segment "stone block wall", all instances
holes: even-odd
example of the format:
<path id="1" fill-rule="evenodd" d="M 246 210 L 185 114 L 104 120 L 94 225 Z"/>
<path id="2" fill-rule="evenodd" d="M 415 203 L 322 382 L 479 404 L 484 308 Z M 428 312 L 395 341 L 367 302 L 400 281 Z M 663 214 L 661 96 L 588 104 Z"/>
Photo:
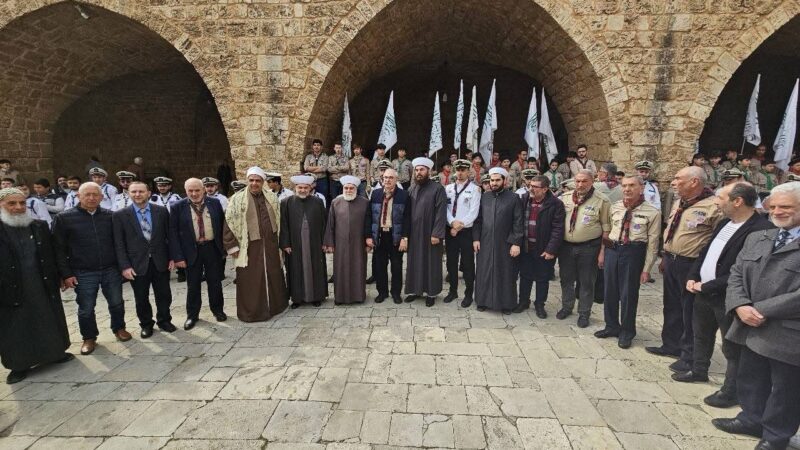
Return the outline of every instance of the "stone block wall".
<path id="1" fill-rule="evenodd" d="M 507 67 L 541 81 L 562 116 L 570 144 L 585 140 L 596 152 L 598 159 L 614 158 L 625 171 L 642 156 L 658 161 L 657 175 L 665 179 L 690 155 L 719 96 L 735 71 L 764 41 L 800 14 L 800 0 L 717 1 L 697 0 L 492 0 L 329 0 L 277 0 L 234 3 L 223 1 L 150 1 L 87 0 L 79 3 L 92 18 L 82 22 L 72 2 L 12 0 L 0 4 L 0 92 L 0 154 L 18 159 L 24 171 L 45 171 L 52 167 L 54 126 L 69 104 L 111 79 L 134 72 L 153 71 L 176 63 L 175 54 L 193 66 L 214 96 L 238 172 L 256 163 L 276 170 L 293 171 L 313 136 L 329 134 L 336 127 L 345 90 L 354 99 L 381 76 L 425 60 L 471 60 Z M 796 44 L 786 50 L 797 56 Z"/>

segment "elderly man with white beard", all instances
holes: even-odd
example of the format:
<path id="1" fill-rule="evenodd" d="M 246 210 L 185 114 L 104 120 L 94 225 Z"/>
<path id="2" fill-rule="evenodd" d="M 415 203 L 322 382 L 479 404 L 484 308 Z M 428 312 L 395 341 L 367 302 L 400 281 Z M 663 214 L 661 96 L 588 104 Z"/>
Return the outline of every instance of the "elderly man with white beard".
<path id="1" fill-rule="evenodd" d="M 342 184 L 343 194 L 332 200 L 323 244 L 327 252 L 334 254 L 333 266 L 335 275 L 334 280 L 334 300 L 336 304 L 363 303 L 366 299 L 366 260 L 368 244 L 371 239 L 371 228 L 368 220 L 369 202 L 366 197 L 358 195 L 358 187 L 361 182 L 359 178 L 351 175 L 345 175 L 338 181 Z"/>
<path id="2" fill-rule="evenodd" d="M 27 216 L 25 195 L 17 188 L 0 189 L 0 287 L 0 359 L 4 367 L 11 370 L 7 377 L 7 383 L 12 384 L 24 380 L 32 367 L 54 362 L 67 362 L 75 357 L 65 351 L 70 345 L 68 329 L 59 290 L 60 275 L 57 268 L 55 253 L 49 228 L 45 222 Z"/>

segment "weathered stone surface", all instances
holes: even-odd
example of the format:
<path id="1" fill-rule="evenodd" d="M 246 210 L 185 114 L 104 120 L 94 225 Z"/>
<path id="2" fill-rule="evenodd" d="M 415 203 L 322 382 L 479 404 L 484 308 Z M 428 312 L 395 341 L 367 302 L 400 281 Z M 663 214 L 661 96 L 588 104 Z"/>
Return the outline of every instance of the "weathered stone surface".
<path id="1" fill-rule="evenodd" d="M 408 406 L 407 411 L 431 414 L 467 414 L 467 406 L 466 395 L 463 387 L 457 386 L 435 386 L 409 385 Z"/>
<path id="2" fill-rule="evenodd" d="M 219 400 L 210 403 L 190 413 L 183 424 L 173 434 L 176 438 L 197 439 L 235 439 L 239 438 L 256 439 L 260 437 L 278 403 L 277 401 L 267 400 Z"/>
<path id="3" fill-rule="evenodd" d="M 324 427 L 330 414 L 330 404 L 321 402 L 295 401 L 287 401 L 283 400 L 277 407 L 263 433 L 263 437 L 270 441 L 312 443 L 320 439 Z"/>
<path id="4" fill-rule="evenodd" d="M 413 414 L 393 413 L 391 420 L 391 426 L 389 436 L 389 444 L 400 446 L 414 446 L 418 447 L 422 445 L 423 439 L 423 416 L 420 414 Z"/>
<path id="5" fill-rule="evenodd" d="M 100 402 L 91 404 L 82 410 L 80 414 L 75 415 L 53 431 L 51 435 L 58 436 L 112 436 L 120 434 L 135 418 L 149 407 L 153 403 L 148 401 L 139 401 L 137 402 Z"/>
<path id="6" fill-rule="evenodd" d="M 406 399 L 408 392 L 408 386 L 404 385 L 349 383 L 345 388 L 339 407 L 346 410 L 375 411 L 386 411 L 393 412 L 406 410 Z"/>

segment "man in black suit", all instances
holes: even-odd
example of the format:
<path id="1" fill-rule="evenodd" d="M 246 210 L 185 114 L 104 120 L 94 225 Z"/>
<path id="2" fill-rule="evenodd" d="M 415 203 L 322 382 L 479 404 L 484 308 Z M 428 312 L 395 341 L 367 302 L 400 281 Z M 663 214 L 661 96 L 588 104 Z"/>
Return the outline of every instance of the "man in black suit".
<path id="1" fill-rule="evenodd" d="M 196 178 L 190 178 L 184 183 L 187 197 L 173 204 L 170 214 L 169 226 L 170 230 L 169 240 L 170 252 L 175 262 L 175 268 L 187 268 L 187 318 L 183 329 L 192 329 L 197 323 L 201 305 L 201 285 L 204 272 L 207 285 L 210 309 L 217 321 L 225 321 L 227 317 L 223 310 L 224 303 L 222 290 L 223 260 L 225 254 L 222 241 L 224 213 L 218 200 L 206 196 L 202 181 Z"/>
<path id="2" fill-rule="evenodd" d="M 142 338 L 149 338 L 153 333 L 153 328 L 156 323 L 162 331 L 172 332 L 177 329 L 171 322 L 170 308 L 172 301 L 172 296 L 169 281 L 174 264 L 169 252 L 168 234 L 169 230 L 169 213 L 165 207 L 150 203 L 150 190 L 144 182 L 136 181 L 129 184 L 128 193 L 134 204 L 121 209 L 113 213 L 114 238 L 118 263 L 123 277 L 131 282 L 134 293 L 137 315 L 140 322 Z M 149 291 L 152 284 L 157 311 L 155 323 L 153 319 L 153 312 L 149 300 Z"/>
<path id="3" fill-rule="evenodd" d="M 695 303 L 693 313 L 694 340 L 693 361 L 691 370 L 672 374 L 674 380 L 684 382 L 707 381 L 709 368 L 718 328 L 725 336 L 732 322 L 732 316 L 725 313 L 725 300 L 730 270 L 743 246 L 745 239 L 751 232 L 773 228 L 771 223 L 755 211 L 755 203 L 758 197 L 756 190 L 751 184 L 742 182 L 726 186 L 717 193 L 716 202 L 726 217 L 714 230 L 711 240 L 700 252 L 689 273 L 686 289 L 695 295 Z M 706 397 L 705 402 L 714 407 L 729 407 L 738 404 L 736 393 L 736 373 L 741 349 L 739 345 L 723 338 L 722 350 L 727 362 L 727 369 L 724 383 L 718 392 Z"/>

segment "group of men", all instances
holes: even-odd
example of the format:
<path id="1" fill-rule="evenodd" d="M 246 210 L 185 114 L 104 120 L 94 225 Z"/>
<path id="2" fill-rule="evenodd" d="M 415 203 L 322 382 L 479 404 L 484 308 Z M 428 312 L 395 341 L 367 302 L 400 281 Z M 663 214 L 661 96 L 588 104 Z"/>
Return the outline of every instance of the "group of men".
<path id="1" fill-rule="evenodd" d="M 76 202 L 52 219 L 52 240 L 47 227 L 34 220 L 24 192 L 11 186 L 0 193 L 3 224 L 0 243 L 12 258 L 4 258 L 3 282 L 16 292 L 2 305 L 27 317 L 43 317 L 42 325 L 59 331 L 57 340 L 38 343 L 36 363 L 68 361 L 68 341 L 58 287 L 75 288 L 84 355 L 93 352 L 98 332 L 93 313 L 99 288 L 108 301 L 112 330 L 120 341 L 132 338 L 125 328 L 121 291 L 123 277 L 133 285 L 142 338 L 150 337 L 155 326 L 171 332 L 169 273 L 174 267 L 187 270 L 187 331 L 199 320 L 201 281 L 206 280 L 211 311 L 218 321 L 225 320 L 221 284 L 224 258 L 229 254 L 236 263 L 237 316 L 244 321 L 267 320 L 290 306 L 319 305 L 329 296 L 325 253 L 333 253 L 334 301 L 339 305 L 366 301 L 367 255 L 372 252 L 372 273 L 378 294 L 374 301 L 412 302 L 421 298 L 431 307 L 448 282 L 447 304 L 461 297 L 461 306 L 512 314 L 526 311 L 532 302 L 537 318 L 547 318 L 545 306 L 558 260 L 562 303 L 555 317 L 566 320 L 577 306 L 577 327 L 587 328 L 594 300 L 602 299 L 605 326 L 594 334 L 599 338 L 616 338 L 621 349 L 629 348 L 635 335 L 639 285 L 648 281 L 659 254 L 664 278 L 662 345 L 645 348 L 649 353 L 678 359 L 669 366 L 679 382 L 706 382 L 717 330 L 721 330 L 727 367 L 723 387 L 704 401 L 715 407 L 742 406 L 737 418 L 712 421 L 723 431 L 760 436 L 759 449 L 784 448 L 800 423 L 800 308 L 800 276 L 800 184 L 793 172 L 800 160 L 792 160 L 790 174 L 780 174 L 774 185 L 758 186 L 736 166 L 723 170 L 718 183 L 709 179 L 708 165 L 694 162 L 676 173 L 663 203 L 671 204 L 663 219 L 658 185 L 649 178 L 654 165 L 646 160 L 635 164 L 637 175 L 622 175 L 612 163 L 596 165 L 583 146 L 542 175 L 521 151 L 513 164 L 494 157 L 487 168 L 478 158 L 448 160 L 436 174 L 433 161 L 422 156 L 409 161 L 403 151 L 393 163 L 387 162 L 380 145 L 371 163 L 359 153 L 348 162 L 338 143 L 329 157 L 317 139 L 303 164 L 304 174 L 291 177 L 294 193 L 281 186 L 281 175 L 250 167 L 246 182 L 232 183 L 239 191 L 223 204 L 214 189 L 214 179 L 190 179 L 185 182 L 186 198 L 173 197 L 165 179 L 156 179 L 160 193 L 151 196 L 148 186 L 120 171 L 122 193 L 106 183 L 104 170 L 91 169 L 92 182 L 73 187 Z M 33 360 L 8 346 L 1 353 L 12 383 L 24 377 Z M 152 285 L 157 311 L 154 321 L 148 295 Z M 37 277 L 13 276 L 25 269 Z M 459 295 L 459 278 L 464 281 L 463 295 Z M 403 254 L 409 260 L 403 277 Z"/>

